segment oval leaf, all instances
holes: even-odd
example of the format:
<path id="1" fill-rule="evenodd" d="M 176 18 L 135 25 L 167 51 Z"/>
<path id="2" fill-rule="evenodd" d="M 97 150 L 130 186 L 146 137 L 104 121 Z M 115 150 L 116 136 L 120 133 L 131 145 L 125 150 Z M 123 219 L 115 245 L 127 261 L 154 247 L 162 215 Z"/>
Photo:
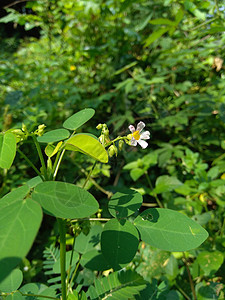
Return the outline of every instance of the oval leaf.
<path id="1" fill-rule="evenodd" d="M 20 286 L 23 280 L 23 275 L 22 271 L 18 269 L 14 269 L 4 280 L 0 282 L 0 291 L 2 292 L 9 293 L 17 290 Z"/>
<path id="2" fill-rule="evenodd" d="M 99 207 L 98 203 L 95 199 L 90 193 L 83 189 L 74 185 L 69 183 L 61 182 L 50 181 L 48 182 L 43 182 L 37 185 L 31 197 L 36 201 L 41 204 L 47 214 L 57 217 L 62 218 L 82 218 L 87 217 L 97 212 Z"/>
<path id="3" fill-rule="evenodd" d="M 207 231 L 198 224 L 186 216 L 178 212 L 169 209 L 155 208 L 151 208 L 146 210 L 135 219 L 134 224 L 138 229 L 141 235 L 141 239 L 152 246 L 156 247 L 163 250 L 172 251 L 187 251 L 196 248 L 205 241 L 208 236 Z"/>
<path id="4" fill-rule="evenodd" d="M 43 143 L 52 143 L 60 141 L 66 139 L 70 136 L 70 132 L 68 130 L 64 129 L 57 129 L 45 133 L 44 135 L 40 136 L 37 138 L 38 142 Z"/>
<path id="5" fill-rule="evenodd" d="M 88 234 L 86 236 L 82 231 L 80 235 L 76 237 L 76 241 L 74 249 L 78 252 L 83 254 L 90 250 L 94 249 L 95 246 L 100 243 L 100 238 L 102 230 L 102 226 L 98 225 L 94 225 L 96 226 L 92 226 Z"/>
<path id="6" fill-rule="evenodd" d="M 92 157 L 97 160 L 103 163 L 107 163 L 108 161 L 108 156 L 107 152 L 101 143 L 93 137 L 86 134 L 77 134 L 68 140 L 66 143 L 65 149 L 74 151 L 78 151 Z"/>
<path id="7" fill-rule="evenodd" d="M 63 127 L 71 130 L 75 130 L 77 129 L 84 124 L 90 119 L 92 118 L 95 113 L 95 110 L 91 108 L 86 108 L 88 109 L 84 109 L 74 114 L 70 117 L 63 123 Z"/>
<path id="8" fill-rule="evenodd" d="M 108 208 L 111 215 L 118 218 L 125 218 L 131 215 L 137 211 L 140 207 L 142 203 L 143 200 L 141 194 L 133 190 L 129 189 L 124 189 L 114 194 L 108 203 Z"/>
<path id="9" fill-rule="evenodd" d="M 111 268 L 109 263 L 106 260 L 102 253 L 96 249 L 92 249 L 94 250 L 91 250 L 82 255 L 82 257 L 80 263 L 83 267 L 87 268 L 94 271 L 103 271 L 107 270 Z"/>
<path id="10" fill-rule="evenodd" d="M 3 168 L 9 169 L 11 166 L 15 157 L 16 153 L 16 140 L 15 136 L 11 133 L 7 133 L 3 135 L 0 135 L 0 167 Z"/>
<path id="11" fill-rule="evenodd" d="M 171 191 L 181 186 L 182 184 L 182 182 L 177 179 L 177 178 L 173 176 L 164 175 L 159 177 L 158 177 L 156 181 L 156 186 L 154 190 L 153 189 L 152 194 L 159 194 L 159 193 Z"/>
<path id="12" fill-rule="evenodd" d="M 28 252 L 34 240 L 40 225 L 42 218 L 42 211 L 40 205 L 28 198 L 22 201 L 25 192 L 30 189 L 26 186 L 18 189 L 10 193 L 4 197 L 0 201 L 0 238 L 1 242 L 0 255 L 0 281 L 6 277 L 20 262 L 24 258 Z M 20 196 L 19 191 L 22 191 Z"/>
<path id="13" fill-rule="evenodd" d="M 114 270 L 118 270 L 122 268 L 128 264 L 134 257 L 138 248 L 139 240 L 139 236 L 137 230 L 133 224 L 128 221 L 124 220 L 119 221 L 116 219 L 112 219 L 105 224 L 101 237 L 101 247 L 102 253 L 105 258 Z"/>
<path id="14" fill-rule="evenodd" d="M 37 296 L 31 296 L 27 295 L 28 296 L 23 297 L 23 299 L 30 300 L 42 300 L 50 298 L 55 298 L 56 296 L 56 290 L 43 284 L 37 283 L 28 283 L 21 287 L 19 291 L 24 294 L 32 294 Z M 39 294 L 40 296 L 39 298 L 38 296 Z"/>

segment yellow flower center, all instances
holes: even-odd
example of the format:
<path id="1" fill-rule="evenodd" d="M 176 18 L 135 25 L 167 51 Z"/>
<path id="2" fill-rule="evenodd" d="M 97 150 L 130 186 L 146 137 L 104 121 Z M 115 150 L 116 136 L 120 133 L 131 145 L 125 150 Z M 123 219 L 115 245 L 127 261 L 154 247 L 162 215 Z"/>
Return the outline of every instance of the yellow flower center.
<path id="1" fill-rule="evenodd" d="M 139 140 L 140 138 L 140 132 L 138 130 L 133 133 L 133 138 L 134 136 L 135 140 Z"/>

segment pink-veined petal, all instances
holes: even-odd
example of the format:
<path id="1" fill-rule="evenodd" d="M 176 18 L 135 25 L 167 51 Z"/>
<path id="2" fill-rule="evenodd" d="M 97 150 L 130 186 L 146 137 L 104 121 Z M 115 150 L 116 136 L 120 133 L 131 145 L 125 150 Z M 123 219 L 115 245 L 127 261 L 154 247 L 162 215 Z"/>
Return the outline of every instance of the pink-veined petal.
<path id="1" fill-rule="evenodd" d="M 132 125 L 131 125 L 128 127 L 129 129 L 132 133 L 135 132 L 135 127 Z"/>
<path id="2" fill-rule="evenodd" d="M 141 139 L 150 139 L 150 132 L 148 131 L 144 131 L 146 132 L 141 133 L 140 138 Z"/>
<path id="3" fill-rule="evenodd" d="M 145 126 L 145 123 L 141 121 L 137 124 L 137 129 L 140 133 L 142 131 Z"/>
<path id="4" fill-rule="evenodd" d="M 130 142 L 131 146 L 137 146 L 137 139 L 136 141 L 134 137 L 133 136 Z"/>
<path id="5" fill-rule="evenodd" d="M 140 146 L 144 149 L 148 146 L 148 143 L 145 141 L 140 139 L 137 141 Z"/>

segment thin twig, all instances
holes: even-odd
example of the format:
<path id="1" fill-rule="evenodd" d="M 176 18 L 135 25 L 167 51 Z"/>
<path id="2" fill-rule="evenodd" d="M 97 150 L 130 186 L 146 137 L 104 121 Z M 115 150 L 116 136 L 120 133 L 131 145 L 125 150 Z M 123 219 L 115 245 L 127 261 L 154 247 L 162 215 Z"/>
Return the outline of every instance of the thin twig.
<path id="1" fill-rule="evenodd" d="M 4 9 L 15 5 L 19 3 L 25 2 L 30 1 L 28 2 L 33 1 L 38 1 L 36 0 L 19 0 L 15 1 L 3 7 Z"/>
<path id="2" fill-rule="evenodd" d="M 188 275 L 189 281 L 193 296 L 194 300 L 197 300 L 197 296 L 196 296 L 194 284 L 192 278 L 188 264 L 186 260 L 185 254 L 183 252 L 183 261 L 186 267 Z"/>

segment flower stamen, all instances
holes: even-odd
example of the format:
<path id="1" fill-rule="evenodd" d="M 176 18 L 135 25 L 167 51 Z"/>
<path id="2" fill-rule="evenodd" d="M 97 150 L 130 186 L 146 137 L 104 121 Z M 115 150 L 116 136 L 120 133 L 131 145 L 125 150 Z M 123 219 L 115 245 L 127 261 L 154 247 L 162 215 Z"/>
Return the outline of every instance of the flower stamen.
<path id="1" fill-rule="evenodd" d="M 132 134 L 136 141 L 137 139 L 137 142 L 140 138 L 140 133 L 137 129 L 137 131 L 133 132 L 133 134 Z"/>

